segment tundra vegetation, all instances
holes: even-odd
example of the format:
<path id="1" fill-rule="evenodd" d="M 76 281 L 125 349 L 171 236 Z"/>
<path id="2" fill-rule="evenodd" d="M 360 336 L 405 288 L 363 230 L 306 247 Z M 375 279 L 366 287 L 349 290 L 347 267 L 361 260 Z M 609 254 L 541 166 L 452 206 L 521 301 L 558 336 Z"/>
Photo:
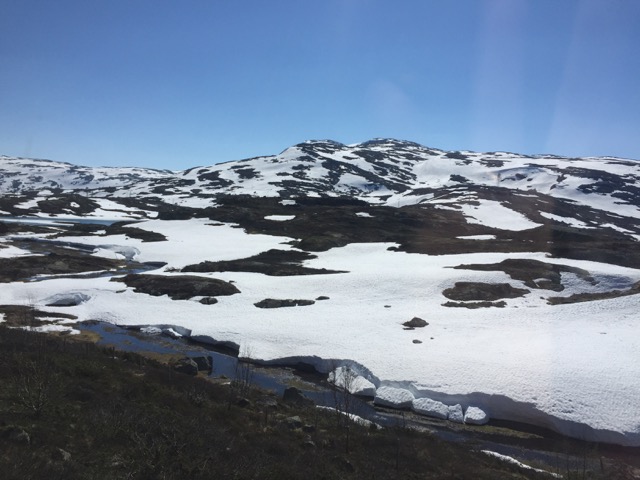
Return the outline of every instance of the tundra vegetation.
<path id="1" fill-rule="evenodd" d="M 354 422 L 346 426 L 342 418 L 337 422 L 335 412 L 319 410 L 309 403 L 286 402 L 271 393 L 252 387 L 250 375 L 241 375 L 242 392 L 238 392 L 238 383 L 219 381 L 206 376 L 190 376 L 179 373 L 156 360 L 137 354 L 121 352 L 67 336 L 37 333 L 2 325 L 0 329 L 0 373 L 3 387 L 0 391 L 0 467 L 3 479 L 88 479 L 163 478 L 167 479 L 254 478 L 383 478 L 524 479 L 549 478 L 548 474 L 528 470 L 477 451 L 471 445 L 444 441 L 432 435 L 407 428 L 400 421 L 397 428 L 374 429 Z M 635 478 L 633 466 L 618 460 L 594 456 L 595 450 L 572 451 L 571 455 L 584 455 L 586 468 L 565 468 L 562 460 L 569 450 L 559 453 L 557 470 L 566 478 L 620 479 Z M 351 404 L 338 403 L 337 408 L 351 414 Z"/>

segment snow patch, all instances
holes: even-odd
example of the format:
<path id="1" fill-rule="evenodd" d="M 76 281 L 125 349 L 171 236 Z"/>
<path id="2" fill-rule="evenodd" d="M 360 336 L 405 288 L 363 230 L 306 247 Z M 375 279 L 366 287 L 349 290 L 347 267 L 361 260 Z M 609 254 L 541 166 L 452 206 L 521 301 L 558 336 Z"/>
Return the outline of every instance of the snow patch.
<path id="1" fill-rule="evenodd" d="M 477 407 L 471 406 L 467 408 L 467 409 L 464 415 L 464 424 L 483 425 L 488 423 L 489 419 L 487 414 L 481 409 Z"/>
<path id="2" fill-rule="evenodd" d="M 425 397 L 426 398 L 417 398 L 412 401 L 412 410 L 417 413 L 423 415 L 447 420 L 449 410 L 448 406 L 441 402 L 430 399 Z"/>
<path id="3" fill-rule="evenodd" d="M 264 217 L 264 219 L 274 221 L 287 221 L 295 219 L 295 215 L 268 215 Z"/>
<path id="4" fill-rule="evenodd" d="M 496 235 L 487 234 L 485 235 L 473 235 L 461 236 L 455 237 L 459 239 L 470 240 L 493 240 L 497 238 Z"/>
<path id="5" fill-rule="evenodd" d="M 377 389 L 373 404 L 389 407 L 402 409 L 403 408 L 410 408 L 415 398 L 413 394 L 406 389 L 387 386 L 382 386 Z"/>
<path id="6" fill-rule="evenodd" d="M 542 469 L 538 469 L 525 464 L 519 461 L 512 457 L 488 450 L 481 450 L 481 452 L 485 454 L 493 457 L 510 464 L 515 465 L 523 469 L 537 472 L 547 474 L 555 478 L 563 478 L 562 475 L 547 471 Z"/>
<path id="7" fill-rule="evenodd" d="M 462 406 L 459 404 L 448 407 L 448 420 L 457 423 L 464 423 L 464 416 Z"/>

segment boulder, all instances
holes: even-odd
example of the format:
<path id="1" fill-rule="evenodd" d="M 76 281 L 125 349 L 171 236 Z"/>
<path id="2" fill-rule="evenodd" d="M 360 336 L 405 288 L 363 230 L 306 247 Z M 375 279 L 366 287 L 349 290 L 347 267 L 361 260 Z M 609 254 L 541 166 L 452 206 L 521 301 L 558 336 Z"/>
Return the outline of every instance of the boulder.
<path id="1" fill-rule="evenodd" d="M 294 387 L 288 387 L 283 394 L 283 401 L 286 403 L 295 405 L 300 406 L 309 405 L 313 404 L 313 401 L 304 396 L 298 388 Z"/>
<path id="2" fill-rule="evenodd" d="M 52 452 L 51 457 L 53 460 L 66 462 L 71 460 L 71 454 L 68 452 L 60 448 L 55 448 Z"/>
<path id="3" fill-rule="evenodd" d="M 199 371 L 206 371 L 211 372 L 213 367 L 213 363 L 212 356 L 200 356 L 196 357 L 191 357 L 191 360 L 196 363 Z"/>
<path id="4" fill-rule="evenodd" d="M 218 303 L 218 302 L 217 298 L 213 297 L 204 297 L 198 301 L 202 304 L 207 305 L 212 305 Z"/>
<path id="5" fill-rule="evenodd" d="M 428 322 L 418 317 L 414 317 L 409 321 L 403 323 L 404 326 L 411 329 L 416 328 L 420 328 L 424 327 L 428 325 Z"/>
<path id="6" fill-rule="evenodd" d="M 298 299 L 272 299 L 268 298 L 254 304 L 257 308 L 279 308 L 283 307 L 306 306 L 311 305 L 316 302 L 312 300 Z"/>
<path id="7" fill-rule="evenodd" d="M 419 398 L 413 400 L 412 405 L 412 410 L 419 414 L 447 420 L 449 412 L 449 407 L 441 402 L 433 400 L 429 398 Z"/>
<path id="8" fill-rule="evenodd" d="M 295 430 L 301 428 L 302 428 L 303 424 L 300 417 L 298 416 L 293 416 L 285 419 L 284 424 L 290 429 Z"/>
<path id="9" fill-rule="evenodd" d="M 190 358 L 186 357 L 179 360 L 179 361 L 174 364 L 173 369 L 178 372 L 190 375 L 194 375 L 194 376 L 198 374 L 198 367 L 197 363 Z"/>

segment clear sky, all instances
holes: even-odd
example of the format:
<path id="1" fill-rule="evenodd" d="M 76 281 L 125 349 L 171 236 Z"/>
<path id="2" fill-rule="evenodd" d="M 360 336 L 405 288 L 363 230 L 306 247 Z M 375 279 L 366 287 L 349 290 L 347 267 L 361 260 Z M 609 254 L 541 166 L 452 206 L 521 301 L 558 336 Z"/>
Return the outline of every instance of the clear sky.
<path id="1" fill-rule="evenodd" d="M 329 138 L 349 144 L 377 137 L 395 137 L 449 150 L 507 151 L 569 155 L 611 155 L 640 159 L 640 0 L 53 0 L 0 0 L 0 154 L 45 158 L 85 165 L 127 165 L 177 169 L 275 153 L 303 140 Z"/>

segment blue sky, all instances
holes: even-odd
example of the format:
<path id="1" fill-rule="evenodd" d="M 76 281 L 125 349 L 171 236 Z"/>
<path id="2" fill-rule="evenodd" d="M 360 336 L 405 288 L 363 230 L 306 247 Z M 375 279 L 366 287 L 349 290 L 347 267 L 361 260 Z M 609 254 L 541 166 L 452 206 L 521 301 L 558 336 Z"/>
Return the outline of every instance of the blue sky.
<path id="1" fill-rule="evenodd" d="M 640 159 L 640 1 L 636 0 L 197 0 L 0 0 L 0 154 L 45 158 L 85 165 L 140 166 L 177 169 L 275 153 L 303 140 L 330 138 L 348 144 L 379 137 L 405 138 L 434 148 L 581 155 L 611 155 Z"/>

